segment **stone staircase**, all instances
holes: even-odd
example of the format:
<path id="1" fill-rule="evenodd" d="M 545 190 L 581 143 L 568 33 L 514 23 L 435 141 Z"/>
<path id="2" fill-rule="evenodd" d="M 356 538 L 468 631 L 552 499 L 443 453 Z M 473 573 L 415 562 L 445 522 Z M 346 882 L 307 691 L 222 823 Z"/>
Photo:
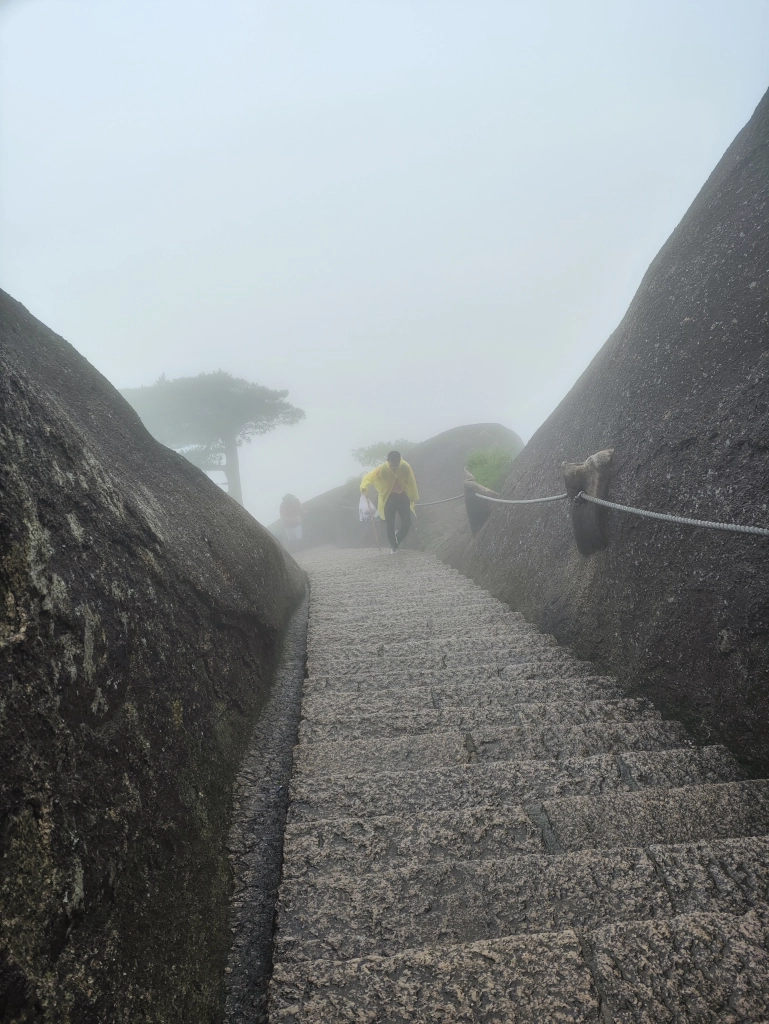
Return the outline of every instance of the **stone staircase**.
<path id="1" fill-rule="evenodd" d="M 650 704 L 623 696 L 614 680 L 600 676 L 468 580 L 423 552 L 319 551 L 303 559 L 312 582 L 306 679 L 285 841 L 270 999 L 270 1021 L 335 1022 L 515 1022 L 769 1022 L 769 781 L 743 781 L 733 757 L 720 746 L 696 748 L 678 722 L 664 721 Z"/>

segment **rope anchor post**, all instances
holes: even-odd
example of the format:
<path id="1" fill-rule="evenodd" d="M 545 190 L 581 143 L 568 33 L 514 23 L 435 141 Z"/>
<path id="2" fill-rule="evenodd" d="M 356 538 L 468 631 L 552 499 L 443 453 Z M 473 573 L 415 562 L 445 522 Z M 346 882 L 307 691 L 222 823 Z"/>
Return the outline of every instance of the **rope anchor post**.
<path id="1" fill-rule="evenodd" d="M 483 486 L 476 481 L 474 476 L 465 466 L 464 493 L 466 512 L 473 536 L 475 536 L 491 515 L 492 507 L 490 503 L 477 500 L 481 496 L 500 497 L 499 493 Z"/>
<path id="2" fill-rule="evenodd" d="M 577 500 L 581 492 L 596 498 L 606 500 L 608 496 L 613 464 L 614 449 L 606 449 L 591 455 L 583 464 L 562 463 L 562 471 L 568 497 L 572 498 L 571 507 L 572 524 L 577 547 L 582 555 L 587 556 L 605 549 L 609 544 L 607 508 L 581 500 Z"/>

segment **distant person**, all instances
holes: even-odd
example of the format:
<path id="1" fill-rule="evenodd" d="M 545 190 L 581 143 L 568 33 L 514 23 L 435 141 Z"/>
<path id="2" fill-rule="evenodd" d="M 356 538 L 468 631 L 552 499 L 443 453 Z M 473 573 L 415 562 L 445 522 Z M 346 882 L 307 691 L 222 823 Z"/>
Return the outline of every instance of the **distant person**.
<path id="1" fill-rule="evenodd" d="M 293 549 L 302 539 L 302 519 L 304 511 L 303 506 L 295 496 L 289 493 L 283 497 L 280 507 L 280 517 L 284 529 L 288 547 Z"/>
<path id="2" fill-rule="evenodd" d="M 411 466 L 403 460 L 398 451 L 391 451 L 387 457 L 387 461 L 364 476 L 360 486 L 361 493 L 366 494 L 369 486 L 373 485 L 378 493 L 378 514 L 386 523 L 388 538 L 393 555 L 404 541 L 410 529 L 414 504 L 419 498 L 415 477 Z M 396 514 L 400 519 L 400 529 L 396 532 L 395 525 Z"/>

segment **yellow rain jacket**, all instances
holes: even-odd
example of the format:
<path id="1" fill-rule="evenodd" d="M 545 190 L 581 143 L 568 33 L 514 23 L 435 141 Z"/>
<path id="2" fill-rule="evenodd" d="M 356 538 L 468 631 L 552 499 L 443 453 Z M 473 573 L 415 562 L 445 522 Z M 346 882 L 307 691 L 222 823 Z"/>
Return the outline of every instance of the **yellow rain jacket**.
<path id="1" fill-rule="evenodd" d="M 419 500 L 419 495 L 414 474 L 411 466 L 402 459 L 397 471 L 393 471 L 387 461 L 365 475 L 361 482 L 360 487 L 361 492 L 365 493 L 370 485 L 374 486 L 379 494 L 378 511 L 381 519 L 385 519 L 385 504 L 391 493 L 397 479 L 404 491 L 410 499 L 411 511 L 414 512 L 414 503 Z"/>

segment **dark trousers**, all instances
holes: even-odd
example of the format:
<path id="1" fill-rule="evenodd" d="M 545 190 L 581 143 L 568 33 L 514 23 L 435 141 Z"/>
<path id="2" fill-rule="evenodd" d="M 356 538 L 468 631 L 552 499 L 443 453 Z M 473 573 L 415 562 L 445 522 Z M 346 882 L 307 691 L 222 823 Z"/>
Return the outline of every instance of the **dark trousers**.
<path id="1" fill-rule="evenodd" d="M 385 504 L 385 517 L 388 539 L 392 548 L 394 548 L 403 542 L 410 529 L 412 517 L 410 507 L 410 500 L 406 493 L 391 493 Z M 400 517 L 400 524 L 399 535 L 397 545 L 395 534 L 395 520 L 396 512 Z"/>

